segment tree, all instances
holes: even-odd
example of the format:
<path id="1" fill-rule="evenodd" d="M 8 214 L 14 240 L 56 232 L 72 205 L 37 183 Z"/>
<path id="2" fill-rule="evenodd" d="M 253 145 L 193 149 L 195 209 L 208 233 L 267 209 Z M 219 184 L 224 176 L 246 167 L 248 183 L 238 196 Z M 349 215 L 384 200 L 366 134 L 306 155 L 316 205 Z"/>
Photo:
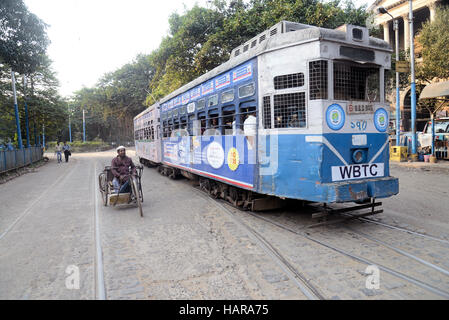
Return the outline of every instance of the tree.
<path id="1" fill-rule="evenodd" d="M 182 86 L 227 61 L 233 48 L 238 46 L 282 20 L 288 20 L 328 28 L 334 28 L 346 23 L 350 23 L 365 26 L 367 15 L 363 7 L 357 8 L 349 1 L 342 5 L 336 0 L 327 3 L 317 0 L 253 0 L 249 2 L 241 0 L 214 0 L 210 8 L 196 6 L 182 14 L 174 13 L 169 17 L 169 33 L 163 39 L 158 49 L 146 56 L 138 56 L 136 60 L 117 70 L 104 75 L 95 88 L 84 88 L 76 93 L 74 105 L 80 113 L 83 107 L 90 109 L 87 124 L 88 132 L 94 130 L 104 140 L 115 141 L 122 139 L 132 140 L 133 117 L 145 108 Z M 75 127 L 79 125 L 75 118 Z M 100 128 L 94 129 L 94 125 Z"/>
<path id="2" fill-rule="evenodd" d="M 29 74 L 35 71 L 38 66 L 42 63 L 49 41 L 45 30 L 47 25 L 35 15 L 29 12 L 22 0 L 3 0 L 0 4 L 0 60 L 10 66 L 13 70 L 22 74 Z"/>
<path id="3" fill-rule="evenodd" d="M 422 48 L 422 62 L 417 69 L 417 77 L 421 82 L 430 83 L 434 78 L 443 79 L 449 79 L 449 22 L 449 8 L 437 8 L 434 22 L 427 21 L 423 26 L 417 38 L 417 40 Z"/>

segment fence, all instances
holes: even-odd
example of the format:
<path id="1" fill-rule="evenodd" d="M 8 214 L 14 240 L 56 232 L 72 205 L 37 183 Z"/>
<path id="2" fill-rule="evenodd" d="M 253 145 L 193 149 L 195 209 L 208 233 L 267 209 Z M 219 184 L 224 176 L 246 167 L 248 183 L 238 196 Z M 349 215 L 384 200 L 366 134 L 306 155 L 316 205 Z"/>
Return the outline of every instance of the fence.
<path id="1" fill-rule="evenodd" d="M 6 172 L 15 169 L 25 166 L 38 161 L 43 158 L 43 152 L 42 147 L 31 147 L 29 148 L 25 148 L 21 149 L 13 150 L 0 151 L 0 173 Z"/>

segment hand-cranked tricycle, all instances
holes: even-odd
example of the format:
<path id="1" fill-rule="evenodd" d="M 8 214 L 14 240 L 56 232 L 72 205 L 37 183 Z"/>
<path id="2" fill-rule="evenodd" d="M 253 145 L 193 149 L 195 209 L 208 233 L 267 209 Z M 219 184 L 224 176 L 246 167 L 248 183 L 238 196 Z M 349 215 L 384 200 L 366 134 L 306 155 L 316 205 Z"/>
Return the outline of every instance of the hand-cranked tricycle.
<path id="1" fill-rule="evenodd" d="M 119 193 L 114 190 L 113 181 L 114 177 L 110 166 L 106 166 L 103 172 L 99 174 L 99 188 L 102 195 L 103 204 L 106 206 L 111 205 L 113 206 L 117 205 L 134 203 L 138 206 L 140 215 L 143 217 L 142 205 L 143 199 L 143 194 L 141 184 L 141 179 L 143 168 L 144 167 L 140 165 L 136 165 L 136 175 L 133 175 L 132 172 L 131 167 L 129 167 L 129 173 L 128 182 L 130 186 L 130 192 L 124 193 Z"/>

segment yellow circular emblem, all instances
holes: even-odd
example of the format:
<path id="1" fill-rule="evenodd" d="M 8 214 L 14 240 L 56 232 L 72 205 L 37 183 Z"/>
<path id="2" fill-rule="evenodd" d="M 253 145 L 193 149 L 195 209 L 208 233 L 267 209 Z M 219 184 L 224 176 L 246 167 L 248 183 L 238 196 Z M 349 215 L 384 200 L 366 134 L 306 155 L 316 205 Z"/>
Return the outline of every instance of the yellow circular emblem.
<path id="1" fill-rule="evenodd" d="M 238 168 L 239 164 L 239 154 L 236 148 L 231 148 L 228 153 L 227 160 L 229 168 L 233 171 L 234 171 Z"/>

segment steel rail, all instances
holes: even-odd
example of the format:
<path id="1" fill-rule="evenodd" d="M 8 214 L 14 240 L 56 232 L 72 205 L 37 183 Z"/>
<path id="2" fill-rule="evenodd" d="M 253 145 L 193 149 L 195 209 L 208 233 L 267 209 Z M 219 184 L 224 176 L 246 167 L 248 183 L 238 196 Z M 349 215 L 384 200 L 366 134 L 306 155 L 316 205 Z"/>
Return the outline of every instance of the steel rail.
<path id="1" fill-rule="evenodd" d="M 298 271 L 294 267 L 259 233 L 250 227 L 240 218 L 222 204 L 221 202 L 204 195 L 204 192 L 200 192 L 198 189 L 194 188 L 195 192 L 202 198 L 212 203 L 223 211 L 238 225 L 243 228 L 246 232 L 256 243 L 283 271 L 296 285 L 307 298 L 311 300 L 323 300 L 325 299 L 321 293 Z"/>
<path id="2" fill-rule="evenodd" d="M 362 232 L 355 230 L 352 228 L 346 227 L 352 232 L 361 236 L 371 241 L 375 242 L 392 250 L 400 254 L 412 259 L 425 265 L 433 269 L 446 275 L 447 276 L 449 276 L 449 271 L 434 264 L 418 257 L 403 250 L 388 244 L 385 242 L 375 238 Z"/>
<path id="3" fill-rule="evenodd" d="M 416 235 L 427 239 L 436 241 L 449 245 L 449 241 L 436 237 L 409 230 L 404 228 L 394 226 L 381 222 L 376 221 L 368 218 L 360 217 L 362 218 L 355 218 L 362 221 L 379 225 L 389 228 L 407 233 Z M 352 215 L 350 214 L 344 213 L 346 214 L 344 215 Z"/>
<path id="4" fill-rule="evenodd" d="M 446 292 L 412 277 L 406 275 L 402 273 L 376 263 L 368 259 L 361 257 L 355 255 L 333 246 L 329 244 L 312 237 L 305 233 L 297 231 L 289 227 L 264 217 L 262 217 L 252 212 L 248 211 L 246 212 L 256 218 L 260 219 L 277 226 L 280 228 L 301 236 L 307 239 L 320 245 L 342 254 L 355 260 L 368 265 L 376 265 L 380 269 L 392 275 L 414 284 L 422 288 L 447 299 L 449 299 L 449 292 Z"/>
<path id="5" fill-rule="evenodd" d="M 79 165 L 79 163 L 77 163 L 71 170 L 68 174 L 64 175 L 62 175 L 52 184 L 35 199 L 11 224 L 0 234 L 0 240 L 6 236 L 32 209 L 45 195 L 57 185 L 61 183 L 67 179 L 74 171 Z"/>
<path id="6" fill-rule="evenodd" d="M 95 164 L 94 177 L 94 191 L 95 189 L 94 198 L 94 211 L 95 231 L 94 238 L 95 236 L 96 259 L 95 258 L 96 272 L 95 282 L 96 290 L 96 296 L 98 300 L 106 300 L 106 293 L 104 279 L 104 275 L 103 258 L 102 251 L 100 230 L 99 213 L 99 206 L 98 201 L 99 193 L 97 185 L 97 168 Z"/>

